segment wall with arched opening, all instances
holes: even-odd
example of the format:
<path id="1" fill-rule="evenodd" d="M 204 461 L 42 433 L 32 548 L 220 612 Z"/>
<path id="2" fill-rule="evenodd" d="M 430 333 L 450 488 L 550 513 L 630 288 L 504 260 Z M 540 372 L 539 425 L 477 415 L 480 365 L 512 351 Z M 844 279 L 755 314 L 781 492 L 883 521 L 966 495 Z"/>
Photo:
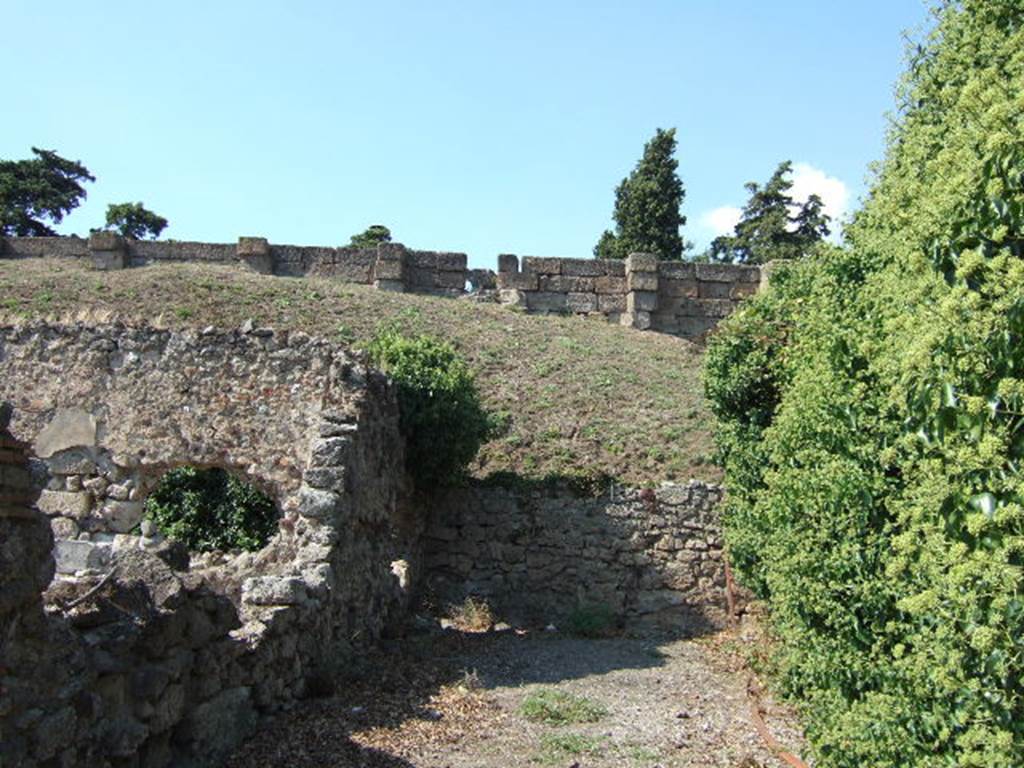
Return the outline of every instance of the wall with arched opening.
<path id="1" fill-rule="evenodd" d="M 403 447 L 397 428 L 397 405 L 389 383 L 334 346 L 305 336 L 258 329 L 192 332 L 76 325 L 35 324 L 0 328 L 0 650 L 0 762 L 19 764 L 164 765 L 173 759 L 215 761 L 263 715 L 325 683 L 355 650 L 378 636 L 406 599 L 391 565 L 414 549 L 419 525 L 405 506 Z M 224 468 L 256 485 L 274 500 L 282 514 L 277 535 L 259 552 L 194 558 L 154 536 L 138 535 L 144 496 L 168 469 L 185 465 Z"/>

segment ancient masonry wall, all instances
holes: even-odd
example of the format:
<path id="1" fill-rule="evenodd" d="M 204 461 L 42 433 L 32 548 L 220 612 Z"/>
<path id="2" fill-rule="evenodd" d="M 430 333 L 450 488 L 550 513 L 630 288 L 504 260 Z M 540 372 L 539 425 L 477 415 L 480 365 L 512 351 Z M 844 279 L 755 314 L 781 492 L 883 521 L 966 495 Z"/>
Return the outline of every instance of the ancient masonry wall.
<path id="1" fill-rule="evenodd" d="M 178 333 L 160 330 L 35 324 L 0 328 L 0 765 L 154 766 L 214 764 L 265 715 L 322 685 L 362 646 L 373 642 L 404 607 L 415 566 L 419 524 L 405 504 L 403 453 L 393 389 L 386 379 L 330 345 L 303 335 L 264 330 Z M 259 553 L 192 558 L 180 546 L 135 527 L 146 491 L 168 469 L 184 464 L 227 468 L 267 491 L 282 510 L 280 530 Z M 54 536 L 62 574 L 52 581 Z"/>
<path id="2" fill-rule="evenodd" d="M 723 626 L 726 618 L 724 560 L 717 507 L 723 493 L 718 486 L 695 482 L 645 490 L 613 488 L 598 498 L 580 498 L 567 488 L 511 490 L 483 485 L 451 491 L 435 500 L 424 542 L 424 584 L 441 602 L 456 603 L 469 596 L 487 599 L 501 616 L 559 623 L 578 606 L 604 606 L 627 621 L 646 619 L 696 631 Z"/>
<path id="3" fill-rule="evenodd" d="M 646 254 L 634 254 L 624 260 L 587 260 L 523 257 L 521 270 L 518 256 L 500 255 L 497 280 L 501 301 L 528 311 L 604 316 L 608 321 L 685 337 L 701 337 L 735 310 L 741 300 L 758 292 L 762 271 L 756 266 L 708 264 L 658 260 Z"/>
<path id="4" fill-rule="evenodd" d="M 761 267 L 661 261 L 650 255 L 634 254 L 625 260 L 607 260 L 525 257 L 508 254 L 498 256 L 498 272 L 467 268 L 466 254 L 411 250 L 398 243 L 382 244 L 374 248 L 276 246 L 261 238 L 243 237 L 235 244 L 127 240 L 109 232 L 96 232 L 88 238 L 0 238 L 0 258 L 20 258 L 49 256 L 88 259 L 99 269 L 119 269 L 169 261 L 233 264 L 263 274 L 295 277 L 316 276 L 373 286 L 381 290 L 460 296 L 470 291 L 477 296 L 486 296 L 526 312 L 586 315 L 634 327 L 690 338 L 701 338 L 737 307 L 740 301 L 758 290 L 763 277 Z"/>

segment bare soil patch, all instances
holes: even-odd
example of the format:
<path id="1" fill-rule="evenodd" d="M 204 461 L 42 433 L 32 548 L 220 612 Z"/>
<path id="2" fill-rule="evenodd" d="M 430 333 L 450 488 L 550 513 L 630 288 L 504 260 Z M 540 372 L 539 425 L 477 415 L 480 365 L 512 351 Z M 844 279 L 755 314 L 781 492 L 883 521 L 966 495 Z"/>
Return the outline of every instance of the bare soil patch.
<path id="1" fill-rule="evenodd" d="M 587 640 L 547 631 L 466 633 L 451 631 L 412 636 L 364 661 L 361 678 L 342 685 L 334 697 L 305 703 L 269 723 L 227 763 L 228 768 L 247 766 L 365 766 L 369 768 L 467 768 L 559 766 L 565 768 L 679 768 L 692 766 L 754 768 L 783 765 L 762 742 L 751 719 L 747 683 L 750 673 L 734 650 L 738 636 L 728 633 L 696 639 L 646 635 Z M 798 753 L 804 744 L 793 712 L 764 700 L 768 725 L 779 742 Z M 570 710 L 575 716 L 538 719 L 524 703 L 539 699 L 587 703 Z"/>

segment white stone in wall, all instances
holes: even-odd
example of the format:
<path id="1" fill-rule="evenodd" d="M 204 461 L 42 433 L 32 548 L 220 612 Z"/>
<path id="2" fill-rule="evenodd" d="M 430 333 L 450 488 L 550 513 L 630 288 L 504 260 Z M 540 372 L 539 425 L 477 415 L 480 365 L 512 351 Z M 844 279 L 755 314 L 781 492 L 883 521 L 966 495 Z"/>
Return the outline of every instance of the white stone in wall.
<path id="1" fill-rule="evenodd" d="M 59 409 L 47 426 L 40 431 L 33 445 L 34 452 L 38 457 L 46 458 L 59 451 L 69 448 L 95 445 L 96 437 L 96 421 L 92 414 L 80 409 Z"/>

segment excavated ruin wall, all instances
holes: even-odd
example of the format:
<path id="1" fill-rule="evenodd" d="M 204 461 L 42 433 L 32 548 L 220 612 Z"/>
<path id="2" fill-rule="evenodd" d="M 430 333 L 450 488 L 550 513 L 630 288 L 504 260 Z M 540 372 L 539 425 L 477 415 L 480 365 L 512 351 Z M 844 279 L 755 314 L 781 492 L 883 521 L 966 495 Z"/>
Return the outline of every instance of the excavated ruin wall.
<path id="1" fill-rule="evenodd" d="M 650 620 L 693 632 L 722 627 L 726 623 L 725 562 L 718 509 L 723 489 L 713 484 L 693 482 L 683 485 L 666 484 L 657 489 L 629 489 L 613 486 L 597 497 L 581 497 L 567 487 L 505 488 L 482 485 L 452 490 L 434 499 L 424 540 L 424 582 L 440 602 L 457 604 L 466 597 L 485 598 L 501 616 L 559 624 L 577 609 L 601 607 L 627 621 Z"/>
<path id="2" fill-rule="evenodd" d="M 329 344 L 300 335 L 261 330 L 196 332 L 38 324 L 0 328 L 0 691 L 0 765 L 148 766 L 213 764 L 255 725 L 257 718 L 327 684 L 358 648 L 372 642 L 403 609 L 418 536 L 417 520 L 404 505 L 403 445 L 397 430 L 397 408 L 392 385 Z M 202 567 L 189 567 L 187 553 L 166 542 L 123 534 L 115 544 L 101 527 L 125 512 L 111 502 L 141 504 L 147 489 L 167 470 L 180 465 L 221 466 L 266 490 L 283 512 L 279 532 L 260 553 L 202 559 Z M 68 520 L 76 520 L 76 544 L 109 550 L 54 582 L 53 537 L 69 533 Z M 107 492 L 114 486 L 131 499 L 111 499 Z"/>

